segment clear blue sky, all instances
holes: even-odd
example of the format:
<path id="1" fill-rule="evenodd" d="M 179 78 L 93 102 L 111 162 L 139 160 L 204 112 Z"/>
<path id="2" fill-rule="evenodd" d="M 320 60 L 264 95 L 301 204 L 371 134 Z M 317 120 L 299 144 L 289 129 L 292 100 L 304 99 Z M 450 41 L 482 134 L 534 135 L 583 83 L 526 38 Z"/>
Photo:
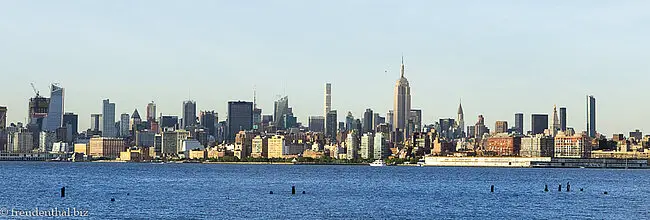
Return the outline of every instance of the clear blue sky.
<path id="1" fill-rule="evenodd" d="M 384 114 L 392 107 L 393 87 L 399 75 L 400 54 L 405 54 L 406 75 L 412 86 L 412 106 L 423 110 L 424 122 L 429 123 L 442 117 L 455 117 L 458 101 L 462 98 L 467 125 L 475 123 L 478 114 L 483 114 L 489 127 L 493 130 L 495 120 L 508 120 L 512 125 L 514 112 L 524 112 L 527 130 L 531 113 L 551 113 L 553 104 L 568 107 L 568 125 L 579 131 L 585 130 L 585 95 L 592 94 L 597 98 L 597 131 L 608 134 L 650 128 L 648 84 L 650 80 L 650 1 L 353 1 L 141 1 L 0 1 L 0 72 L 2 76 L 0 105 L 9 106 L 9 122 L 23 121 L 27 114 L 27 99 L 34 95 L 29 83 L 33 81 L 46 96 L 48 83 L 59 82 L 66 90 L 65 111 L 79 113 L 81 130 L 89 127 L 90 113 L 101 113 L 101 99 L 109 98 L 116 103 L 118 113 L 132 113 L 136 107 L 144 117 L 146 103 L 152 100 L 157 101 L 159 113 L 180 114 L 182 101 L 190 97 L 197 101 L 199 110 L 217 110 L 221 121 L 225 117 L 227 100 L 252 100 L 253 88 L 257 88 L 259 105 L 267 115 L 272 113 L 273 99 L 285 93 L 299 120 L 306 124 L 308 115 L 322 115 L 324 82 L 333 82 L 333 107 L 342 119 L 348 110 L 359 118 L 367 107 Z"/>

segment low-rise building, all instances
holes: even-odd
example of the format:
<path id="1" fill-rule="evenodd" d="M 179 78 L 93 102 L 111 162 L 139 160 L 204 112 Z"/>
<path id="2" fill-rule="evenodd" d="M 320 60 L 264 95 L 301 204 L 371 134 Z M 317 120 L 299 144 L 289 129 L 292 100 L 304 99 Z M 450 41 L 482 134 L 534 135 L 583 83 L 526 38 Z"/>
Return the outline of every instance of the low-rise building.
<path id="1" fill-rule="evenodd" d="M 252 148 L 251 157 L 256 158 L 267 158 L 268 156 L 268 137 L 259 135 L 257 135 L 252 141 Z"/>
<path id="2" fill-rule="evenodd" d="M 190 150 L 189 153 L 189 159 L 194 160 L 205 160 L 207 157 L 207 150 Z"/>
<path id="3" fill-rule="evenodd" d="M 114 159 L 119 157 L 121 152 L 125 150 L 126 146 L 123 139 L 121 138 L 98 137 L 94 137 L 90 139 L 89 147 L 90 145 L 89 155 L 95 157 L 101 157 L 112 158 Z"/>
<path id="4" fill-rule="evenodd" d="M 547 136 L 540 134 L 534 136 L 528 137 L 521 137 L 521 145 L 520 156 L 525 157 L 553 157 L 554 153 L 555 141 L 553 137 Z"/>
<path id="5" fill-rule="evenodd" d="M 571 136 L 567 136 L 561 132 L 555 137 L 555 141 L 554 153 L 555 157 L 570 158 L 589 158 L 591 155 L 591 150 L 592 150 L 590 142 L 587 136 L 583 134 L 578 134 Z"/>
<path id="6" fill-rule="evenodd" d="M 521 138 L 517 136 L 505 135 L 499 134 L 488 138 L 487 142 L 486 151 L 495 153 L 501 156 L 514 156 L 519 155 L 521 144 Z"/>

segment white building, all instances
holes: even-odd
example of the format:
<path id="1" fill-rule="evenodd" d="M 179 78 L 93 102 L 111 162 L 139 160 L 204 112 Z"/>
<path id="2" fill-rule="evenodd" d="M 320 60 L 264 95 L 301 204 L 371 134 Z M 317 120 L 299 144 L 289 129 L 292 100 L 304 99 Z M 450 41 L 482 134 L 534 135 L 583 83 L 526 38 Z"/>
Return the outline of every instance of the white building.
<path id="1" fill-rule="evenodd" d="M 371 133 L 366 133 L 361 137 L 360 156 L 363 159 L 373 159 L 374 157 L 374 135 Z M 381 147 L 381 146 L 382 145 L 378 146 Z"/>

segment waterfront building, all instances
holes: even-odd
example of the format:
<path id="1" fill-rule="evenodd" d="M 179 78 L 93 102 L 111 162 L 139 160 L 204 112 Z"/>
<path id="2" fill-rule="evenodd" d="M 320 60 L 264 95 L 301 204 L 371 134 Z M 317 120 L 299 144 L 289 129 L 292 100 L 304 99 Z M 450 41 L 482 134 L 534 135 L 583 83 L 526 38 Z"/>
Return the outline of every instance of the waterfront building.
<path id="1" fill-rule="evenodd" d="M 588 97 L 587 95 L 587 123 L 586 127 L 587 133 L 589 137 L 594 138 L 596 137 L 596 101 L 594 97 L 594 96 L 589 95 Z"/>
<path id="2" fill-rule="evenodd" d="M 7 126 L 7 107 L 5 106 L 0 106 L 0 130 L 4 130 Z"/>
<path id="3" fill-rule="evenodd" d="M 486 151 L 493 152 L 501 156 L 515 156 L 519 155 L 519 152 L 521 148 L 521 137 L 504 134 L 499 134 L 488 138 Z"/>
<path id="4" fill-rule="evenodd" d="M 130 118 L 129 114 L 125 113 L 122 113 L 120 117 L 119 136 L 122 137 L 128 137 L 130 133 L 129 132 L 130 122 Z"/>
<path id="5" fill-rule="evenodd" d="M 388 132 L 377 132 L 374 137 L 373 150 L 374 150 L 373 154 L 373 158 L 376 159 L 383 159 L 388 158 L 391 154 L 390 147 L 388 143 L 389 139 L 387 133 Z"/>
<path id="6" fill-rule="evenodd" d="M 228 104 L 227 122 L 228 126 L 228 140 L 232 143 L 235 139 L 235 135 L 241 131 L 251 130 L 253 125 L 252 116 L 253 102 L 237 101 L 229 101 Z"/>
<path id="7" fill-rule="evenodd" d="M 252 146 L 252 140 L 254 136 L 254 134 L 248 131 L 239 131 L 236 135 L 235 139 L 235 143 L 233 153 L 234 151 L 234 156 L 240 159 L 243 159 L 251 156 Z"/>
<path id="8" fill-rule="evenodd" d="M 394 94 L 394 101 L 393 112 L 392 127 L 395 132 L 402 132 L 403 134 L 397 136 L 407 137 L 411 134 L 407 133 L 407 123 L 410 115 L 411 109 L 411 103 L 410 86 L 408 80 L 404 77 L 405 67 L 403 57 L 402 58 L 402 62 L 400 68 L 400 77 L 397 81 L 395 85 Z"/>
<path id="9" fill-rule="evenodd" d="M 38 133 L 38 141 L 39 139 L 38 146 L 38 152 L 46 152 L 50 149 L 52 149 L 53 145 L 56 140 L 56 133 L 54 132 L 42 131 Z"/>
<path id="10" fill-rule="evenodd" d="M 80 153 L 85 155 L 89 155 L 90 153 L 90 145 L 86 143 L 77 143 L 75 144 L 74 145 L 74 153 Z"/>
<path id="11" fill-rule="evenodd" d="M 90 139 L 89 148 L 89 155 L 95 157 L 101 157 L 110 158 L 114 159 L 119 157 L 121 152 L 126 149 L 125 141 L 121 138 L 101 137 L 94 137 Z"/>
<path id="12" fill-rule="evenodd" d="M 523 113 L 516 113 L 515 116 L 515 122 L 514 129 L 517 134 L 524 134 L 523 125 L 524 121 L 524 117 Z"/>
<path id="13" fill-rule="evenodd" d="M 361 138 L 360 153 L 360 157 L 363 159 L 373 159 L 374 157 L 374 136 L 372 132 L 367 132 L 369 133 L 364 133 L 362 137 Z M 377 146 L 380 147 L 382 146 Z"/>
<path id="14" fill-rule="evenodd" d="M 358 130 L 352 130 L 350 131 L 349 131 L 345 142 L 347 158 L 348 160 L 357 159 L 358 159 L 358 150 L 360 146 L 358 136 Z"/>
<path id="15" fill-rule="evenodd" d="M 10 132 L 9 135 L 7 146 L 9 147 L 9 151 L 13 152 L 14 153 L 29 153 L 33 151 L 34 147 L 34 142 L 33 133 L 24 128 L 19 128 L 17 132 Z"/>
<path id="16" fill-rule="evenodd" d="M 117 135 L 115 124 L 115 103 L 111 103 L 109 99 L 105 99 L 104 101 L 103 99 L 102 116 L 102 136 L 105 137 L 116 137 Z M 115 157 L 119 156 L 119 151 L 115 156 Z"/>
<path id="17" fill-rule="evenodd" d="M 325 118 L 322 116 L 311 116 L 310 115 L 308 124 L 309 128 L 309 131 L 318 132 L 322 132 L 325 130 L 323 130 L 325 126 Z"/>
<path id="18" fill-rule="evenodd" d="M 372 109 L 368 108 L 369 109 L 366 109 L 363 115 L 362 127 L 362 131 L 363 133 L 374 132 L 373 121 L 374 114 Z"/>
<path id="19" fill-rule="evenodd" d="M 259 135 L 256 135 L 252 140 L 252 148 L 251 157 L 256 158 L 267 158 L 268 156 L 268 137 Z"/>
<path id="20" fill-rule="evenodd" d="M 268 140 L 268 158 L 284 158 L 290 155 L 296 155 L 302 153 L 304 150 L 304 144 L 294 143 L 292 139 L 284 135 L 273 135 Z"/>
<path id="21" fill-rule="evenodd" d="M 182 116 L 183 120 L 183 124 L 182 129 L 187 129 L 196 125 L 196 120 L 197 116 L 196 111 L 196 102 L 192 100 L 188 100 L 183 102 L 183 114 Z"/>
<path id="22" fill-rule="evenodd" d="M 49 131 L 53 132 L 58 128 L 62 127 L 63 123 L 64 105 L 64 88 L 60 87 L 60 85 L 56 84 L 51 84 L 50 90 L 51 94 L 49 101 L 49 105 L 47 115 L 44 120 L 43 131 Z"/>
<path id="23" fill-rule="evenodd" d="M 151 102 L 147 104 L 146 111 L 146 119 L 149 123 L 150 122 L 156 121 L 156 105 L 153 100 Z"/>
<path id="24" fill-rule="evenodd" d="M 567 136 L 561 132 L 555 137 L 554 157 L 571 158 L 589 158 L 591 153 L 592 148 L 587 136 L 582 134 L 578 134 L 571 136 Z"/>
<path id="25" fill-rule="evenodd" d="M 532 135 L 540 134 L 544 134 L 544 132 L 548 127 L 548 115 L 546 114 L 532 114 L 531 117 L 531 127 Z"/>
<path id="26" fill-rule="evenodd" d="M 525 157 L 553 157 L 554 155 L 555 140 L 553 137 L 547 136 L 540 134 L 528 137 L 521 137 L 521 145 L 520 156 Z"/>
<path id="27" fill-rule="evenodd" d="M 175 155 L 182 151 L 182 145 L 183 141 L 189 138 L 189 132 L 184 130 L 175 130 L 173 131 L 166 131 L 162 132 L 161 139 L 161 154 L 166 155 Z"/>
<path id="28" fill-rule="evenodd" d="M 508 133 L 508 122 L 506 121 L 496 121 L 495 124 L 495 133 Z"/>

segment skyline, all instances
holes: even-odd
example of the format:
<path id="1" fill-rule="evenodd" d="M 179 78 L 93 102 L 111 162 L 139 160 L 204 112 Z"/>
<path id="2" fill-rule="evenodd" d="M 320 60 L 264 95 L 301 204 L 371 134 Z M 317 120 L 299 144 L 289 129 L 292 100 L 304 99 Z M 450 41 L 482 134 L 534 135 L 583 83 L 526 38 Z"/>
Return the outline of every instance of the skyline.
<path id="1" fill-rule="evenodd" d="M 206 2 L 177 8 L 173 2 L 156 2 L 157 8 L 149 9 L 146 1 L 130 4 L 115 2 L 40 3 L 39 2 L 6 2 L 0 11 L 0 39 L 11 44 L 0 45 L 0 63 L 12 80 L 0 88 L 3 98 L 0 105 L 8 107 L 8 122 L 24 121 L 27 116 L 27 100 L 34 95 L 29 84 L 33 81 L 43 96 L 49 96 L 47 85 L 58 81 L 65 90 L 65 112 L 78 113 L 80 130 L 90 127 L 90 114 L 101 113 L 104 98 L 116 104 L 116 115 L 144 110 L 150 101 L 156 101 L 158 114 L 182 116 L 182 102 L 188 99 L 197 101 L 197 110 L 216 110 L 221 121 L 225 118 L 228 101 L 253 100 L 253 88 L 257 90 L 257 104 L 264 114 L 272 114 L 276 95 L 289 95 L 289 103 L 298 119 L 306 125 L 309 116 L 323 115 L 323 84 L 332 82 L 332 109 L 337 110 L 340 122 L 350 110 L 359 119 L 367 107 L 384 116 L 392 107 L 393 86 L 399 75 L 399 54 L 404 54 L 414 109 L 422 109 L 423 123 L 430 123 L 441 118 L 455 118 L 458 100 L 462 98 L 466 125 L 474 124 L 479 114 L 484 115 L 487 127 L 493 128 L 496 120 L 505 120 L 513 124 L 515 112 L 524 112 L 524 130 L 529 130 L 533 112 L 552 115 L 552 105 L 567 108 L 567 126 L 579 131 L 585 130 L 586 117 L 585 95 L 593 95 L 597 100 L 596 113 L 597 131 L 605 134 L 626 133 L 635 129 L 648 130 L 650 119 L 645 117 L 650 97 L 644 95 L 644 82 L 650 79 L 648 59 L 649 44 L 643 40 L 649 36 L 648 31 L 638 27 L 650 18 L 642 10 L 647 3 L 608 4 L 579 1 L 555 5 L 548 3 L 510 5 L 502 1 L 489 3 L 475 2 L 471 4 L 440 2 L 338 2 L 329 4 L 302 2 L 287 4 L 260 2 L 255 7 L 245 4 L 226 2 Z"/>

